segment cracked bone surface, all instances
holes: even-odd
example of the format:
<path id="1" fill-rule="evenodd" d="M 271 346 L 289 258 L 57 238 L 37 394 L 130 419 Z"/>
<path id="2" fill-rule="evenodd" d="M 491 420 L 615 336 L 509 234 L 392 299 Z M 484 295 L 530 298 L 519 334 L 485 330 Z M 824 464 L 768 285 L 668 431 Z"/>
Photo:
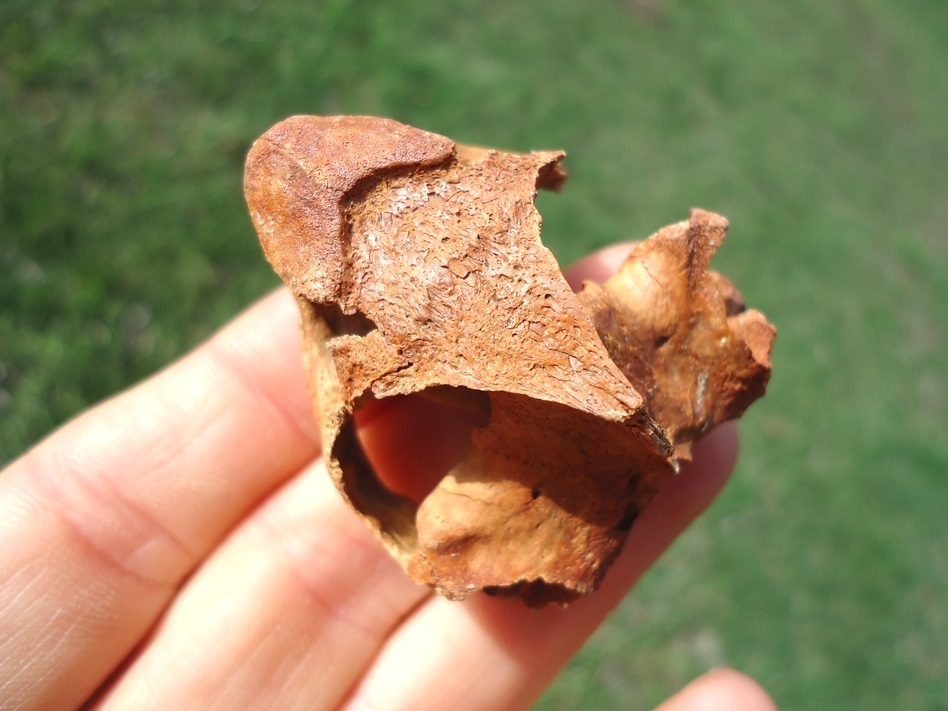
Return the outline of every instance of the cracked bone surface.
<path id="1" fill-rule="evenodd" d="M 719 422 L 737 417 L 764 392 L 770 373 L 769 354 L 775 330 L 759 312 L 745 308 L 737 288 L 707 266 L 726 233 L 726 219 L 701 209 L 636 246 L 618 272 L 604 284 L 586 283 L 579 295 L 571 292 L 553 255 L 540 243 L 540 218 L 533 204 L 537 188 L 558 188 L 563 181 L 562 152 L 511 153 L 457 145 L 449 139 L 382 118 L 297 116 L 278 123 L 252 145 L 245 170 L 245 196 L 266 257 L 296 296 L 302 315 L 306 372 L 322 430 L 325 463 L 339 491 L 411 577 L 457 600 L 479 590 L 520 597 L 531 606 L 567 603 L 596 589 L 662 477 L 673 476 L 678 460 L 690 457 L 691 444 Z M 473 430 L 466 453 L 419 503 L 384 487 L 359 443 L 353 413 L 374 400 L 422 392 L 481 408 L 486 421 Z"/>

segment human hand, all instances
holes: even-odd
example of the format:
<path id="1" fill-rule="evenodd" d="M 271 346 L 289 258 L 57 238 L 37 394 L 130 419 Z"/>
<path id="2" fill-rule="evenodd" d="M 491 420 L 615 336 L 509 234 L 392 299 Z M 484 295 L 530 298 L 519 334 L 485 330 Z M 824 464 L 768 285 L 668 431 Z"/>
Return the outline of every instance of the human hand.
<path id="1" fill-rule="evenodd" d="M 678 534 L 713 500 L 733 469 L 738 445 L 734 425 L 720 426 L 696 447 L 694 461 L 668 482 L 633 527 L 623 552 L 598 592 L 564 609 L 529 610 L 519 603 L 478 595 L 460 603 L 448 601 L 411 582 L 339 497 L 324 469 L 302 368 L 296 307 L 284 289 L 259 302 L 199 349 L 142 384 L 85 413 L 38 445 L 0 475 L 0 708 L 47 709 L 69 708 L 330 709 L 525 709 Z M 410 399 L 363 420 L 360 436 L 376 466 L 396 478 L 406 459 L 434 471 L 463 444 L 463 429 L 449 417 L 428 418 L 432 404 Z M 760 687 L 735 672 L 717 671 L 698 680 L 660 707 L 665 711 L 711 708 L 762 710 L 774 708 Z M 629 249 L 617 246 L 588 258 L 568 272 L 572 281 L 606 278 Z"/>

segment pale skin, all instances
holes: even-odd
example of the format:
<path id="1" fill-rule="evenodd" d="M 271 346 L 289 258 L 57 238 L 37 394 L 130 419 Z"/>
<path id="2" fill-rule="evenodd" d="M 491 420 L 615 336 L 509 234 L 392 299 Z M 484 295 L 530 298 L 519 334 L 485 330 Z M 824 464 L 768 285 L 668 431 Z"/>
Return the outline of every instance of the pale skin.
<path id="1" fill-rule="evenodd" d="M 671 543 L 712 501 L 731 474 L 737 453 L 736 428 L 723 425 L 699 443 L 694 457 L 633 526 L 626 548 L 598 592 L 568 607 L 532 611 L 517 602 L 476 595 L 461 603 L 448 601 L 411 582 L 338 495 L 326 474 L 301 363 L 297 311 L 283 289 L 260 301 L 195 351 L 143 383 L 86 412 L 51 435 L 0 474 L 0 707 L 21 709 L 301 709 L 451 711 L 527 709 L 581 645 Z M 395 486 L 422 458 L 428 470 L 456 455 L 464 440 L 463 423 L 444 413 L 431 419 L 426 404 L 409 402 L 362 419 L 361 438 L 383 478 Z M 774 705 L 758 684 L 736 671 L 721 669 L 705 674 L 660 706 L 661 711 L 773 711 Z M 571 283 L 608 277 L 629 248 L 620 246 L 592 255 L 568 271 Z"/>

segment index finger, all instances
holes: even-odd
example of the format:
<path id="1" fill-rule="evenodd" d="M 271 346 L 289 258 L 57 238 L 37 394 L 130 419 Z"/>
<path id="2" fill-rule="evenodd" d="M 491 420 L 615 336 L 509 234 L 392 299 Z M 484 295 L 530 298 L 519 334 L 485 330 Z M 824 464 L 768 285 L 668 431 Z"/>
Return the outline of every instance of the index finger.
<path id="1" fill-rule="evenodd" d="M 319 446 L 301 364 L 297 308 L 286 290 L 282 290 L 266 298 L 193 353 L 142 384 L 80 416 L 12 464 L 0 478 L 0 686 L 6 699 L 25 709 L 76 706 L 94 690 L 149 629 L 182 582 L 226 533 L 261 499 L 318 454 Z"/>

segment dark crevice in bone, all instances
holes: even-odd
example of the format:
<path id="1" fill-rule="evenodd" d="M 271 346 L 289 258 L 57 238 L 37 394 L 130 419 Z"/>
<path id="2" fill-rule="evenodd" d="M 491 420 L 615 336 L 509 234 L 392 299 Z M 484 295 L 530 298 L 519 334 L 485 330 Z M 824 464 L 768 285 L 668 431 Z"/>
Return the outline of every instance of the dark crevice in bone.
<path id="1" fill-rule="evenodd" d="M 334 336 L 347 335 L 364 336 L 377 329 L 376 324 L 366 315 L 358 311 L 351 314 L 344 313 L 338 305 L 333 303 L 318 306 L 322 317 Z"/>

